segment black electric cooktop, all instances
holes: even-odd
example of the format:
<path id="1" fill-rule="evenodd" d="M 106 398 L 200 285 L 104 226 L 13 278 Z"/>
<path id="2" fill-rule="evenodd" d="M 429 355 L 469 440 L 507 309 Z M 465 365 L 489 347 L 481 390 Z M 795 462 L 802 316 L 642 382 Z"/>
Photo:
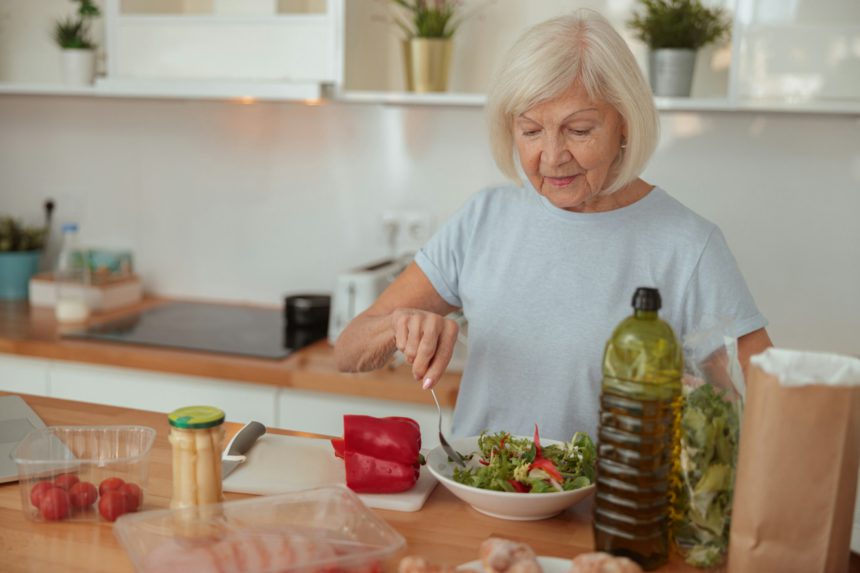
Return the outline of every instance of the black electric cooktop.
<path id="1" fill-rule="evenodd" d="M 162 305 L 131 316 L 91 327 L 84 331 L 65 333 L 64 337 L 173 348 L 240 355 L 260 358 L 283 359 L 297 348 L 289 348 L 286 341 L 284 318 L 282 310 L 233 306 L 204 303 L 177 302 Z"/>

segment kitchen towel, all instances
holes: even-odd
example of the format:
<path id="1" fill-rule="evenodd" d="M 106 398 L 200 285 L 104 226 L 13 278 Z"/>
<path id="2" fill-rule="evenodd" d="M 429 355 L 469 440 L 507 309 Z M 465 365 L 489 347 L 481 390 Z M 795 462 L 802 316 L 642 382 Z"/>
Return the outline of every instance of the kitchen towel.
<path id="1" fill-rule="evenodd" d="M 847 570 L 860 449 L 860 359 L 829 354 L 771 349 L 752 358 L 742 425 L 730 537 L 728 573 L 797 572 L 842 573 Z"/>
<path id="2" fill-rule="evenodd" d="M 336 458 L 330 441 L 326 439 L 270 434 L 261 437 L 247 455 L 246 460 L 223 481 L 223 491 L 264 495 L 270 495 L 336 484 L 345 486 L 345 473 L 343 460 Z M 357 494 L 368 507 L 408 512 L 419 511 L 438 482 L 426 468 L 422 465 L 419 479 L 413 488 L 405 492 L 385 494 Z"/>

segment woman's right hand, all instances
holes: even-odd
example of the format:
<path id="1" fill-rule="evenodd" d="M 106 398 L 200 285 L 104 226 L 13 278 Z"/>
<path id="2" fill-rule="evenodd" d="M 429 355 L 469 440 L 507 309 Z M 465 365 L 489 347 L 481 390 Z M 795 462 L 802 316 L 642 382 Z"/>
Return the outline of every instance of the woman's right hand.
<path id="1" fill-rule="evenodd" d="M 391 322 L 395 337 L 396 348 L 403 353 L 408 363 L 412 365 L 412 372 L 415 379 L 422 382 L 423 389 L 432 388 L 444 373 L 452 357 L 460 326 L 454 321 L 432 312 L 411 308 L 397 308 L 391 312 Z"/>

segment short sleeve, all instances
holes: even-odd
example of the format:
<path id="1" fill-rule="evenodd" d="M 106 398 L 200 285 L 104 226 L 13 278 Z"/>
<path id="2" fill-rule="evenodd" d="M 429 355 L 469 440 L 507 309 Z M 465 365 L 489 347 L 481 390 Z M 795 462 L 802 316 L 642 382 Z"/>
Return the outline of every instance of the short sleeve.
<path id="1" fill-rule="evenodd" d="M 732 336 L 737 338 L 766 326 L 768 322 L 760 312 L 721 231 L 715 226 L 707 241 L 685 291 L 683 321 L 684 335 L 711 327 L 716 323 L 726 324 Z"/>
<path id="2" fill-rule="evenodd" d="M 484 195 L 483 191 L 475 195 L 439 229 L 415 256 L 415 262 L 428 278 L 439 295 L 452 306 L 462 307 L 462 301 L 460 297 L 460 279 L 480 208 L 481 199 Z"/>

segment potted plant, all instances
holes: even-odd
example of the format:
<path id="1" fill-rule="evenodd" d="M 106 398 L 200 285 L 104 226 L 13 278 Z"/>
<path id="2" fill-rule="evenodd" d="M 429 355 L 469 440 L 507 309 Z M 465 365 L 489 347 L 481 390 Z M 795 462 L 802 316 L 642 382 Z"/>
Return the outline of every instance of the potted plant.
<path id="1" fill-rule="evenodd" d="M 39 227 L 28 227 L 11 217 L 0 217 L 0 299 L 7 300 L 15 300 L 27 298 L 29 280 L 38 271 L 40 258 L 47 239 L 49 226 Z"/>
<path id="2" fill-rule="evenodd" d="M 447 90 L 453 48 L 452 38 L 462 20 L 458 15 L 459 3 L 455 0 L 390 0 L 400 8 L 402 13 L 394 22 L 404 31 L 403 49 L 407 90 L 419 92 L 443 92 Z"/>
<path id="3" fill-rule="evenodd" d="M 704 7 L 700 0 L 639 0 L 639 4 L 644 8 L 644 12 L 635 14 L 628 24 L 637 37 L 649 46 L 649 78 L 654 94 L 658 96 L 689 97 L 697 50 L 702 47 L 721 40 L 730 32 L 730 21 L 722 9 Z"/>
<path id="4" fill-rule="evenodd" d="M 90 0 L 72 0 L 80 5 L 75 14 L 57 21 L 54 26 L 53 39 L 62 50 L 63 66 L 63 75 L 66 83 L 85 85 L 92 84 L 95 76 L 95 55 L 96 45 L 91 37 L 91 21 L 100 15 L 99 8 Z"/>

